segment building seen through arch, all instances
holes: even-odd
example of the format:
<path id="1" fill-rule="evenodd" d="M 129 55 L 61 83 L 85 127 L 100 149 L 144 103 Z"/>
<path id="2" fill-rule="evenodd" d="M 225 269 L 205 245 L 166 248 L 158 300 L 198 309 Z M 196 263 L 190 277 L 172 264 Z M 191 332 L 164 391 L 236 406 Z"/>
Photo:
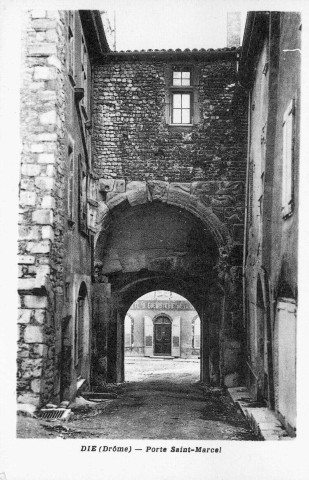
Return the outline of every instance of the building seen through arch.
<path id="1" fill-rule="evenodd" d="M 125 355 L 130 356 L 189 358 L 199 358 L 200 354 L 200 319 L 194 307 L 183 297 L 172 292 L 162 291 L 155 291 L 141 297 L 135 302 L 130 307 L 125 318 Z"/>

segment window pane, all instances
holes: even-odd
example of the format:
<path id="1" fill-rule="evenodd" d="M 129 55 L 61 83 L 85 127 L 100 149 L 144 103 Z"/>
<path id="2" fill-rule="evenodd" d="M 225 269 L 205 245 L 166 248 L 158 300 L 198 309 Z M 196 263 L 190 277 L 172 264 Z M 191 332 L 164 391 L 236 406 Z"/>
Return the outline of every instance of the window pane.
<path id="1" fill-rule="evenodd" d="M 173 109 L 173 123 L 181 123 L 181 110 L 179 109 Z"/>
<path id="2" fill-rule="evenodd" d="M 190 71 L 183 71 L 182 73 L 182 77 L 185 78 L 190 79 Z"/>
<path id="3" fill-rule="evenodd" d="M 181 85 L 181 79 L 180 78 L 178 79 L 174 79 L 173 84 L 174 86 L 178 86 Z"/>
<path id="4" fill-rule="evenodd" d="M 178 72 L 173 72 L 173 85 L 181 85 L 181 73 L 180 71 Z"/>
<path id="5" fill-rule="evenodd" d="M 174 94 L 173 97 L 173 107 L 176 108 L 181 108 L 181 99 L 182 95 L 180 94 Z"/>
<path id="6" fill-rule="evenodd" d="M 182 108 L 190 108 L 190 94 L 182 94 Z"/>
<path id="7" fill-rule="evenodd" d="M 182 79 L 182 85 L 185 86 L 190 86 L 190 79 Z"/>
<path id="8" fill-rule="evenodd" d="M 183 109 L 182 112 L 182 123 L 190 123 L 190 109 Z"/>

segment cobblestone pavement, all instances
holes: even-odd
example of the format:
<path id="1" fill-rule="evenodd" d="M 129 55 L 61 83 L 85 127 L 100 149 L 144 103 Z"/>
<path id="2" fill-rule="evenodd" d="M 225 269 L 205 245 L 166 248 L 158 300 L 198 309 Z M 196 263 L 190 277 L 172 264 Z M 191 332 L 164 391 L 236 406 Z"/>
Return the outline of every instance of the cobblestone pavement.
<path id="1" fill-rule="evenodd" d="M 106 400 L 93 411 L 77 412 L 68 423 L 44 425 L 48 438 L 59 436 L 66 438 L 144 439 L 182 439 L 251 440 L 258 440 L 251 430 L 240 412 L 238 412 L 226 393 L 219 389 L 207 389 L 199 383 L 199 361 L 149 359 L 151 360 L 130 358 L 126 362 L 126 374 L 127 382 L 119 386 L 114 386 L 119 396 L 114 400 Z"/>

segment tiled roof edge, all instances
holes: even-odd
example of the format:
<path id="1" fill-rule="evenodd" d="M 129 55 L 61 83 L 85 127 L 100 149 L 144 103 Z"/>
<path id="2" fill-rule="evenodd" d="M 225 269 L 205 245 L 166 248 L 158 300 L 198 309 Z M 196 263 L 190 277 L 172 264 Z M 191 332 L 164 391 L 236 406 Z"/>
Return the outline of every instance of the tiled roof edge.
<path id="1" fill-rule="evenodd" d="M 241 48 L 235 48 L 209 49 L 187 49 L 183 50 L 179 49 L 173 50 L 174 49 L 164 50 L 118 51 L 117 52 L 111 51 L 107 52 L 103 57 L 103 61 L 114 60 L 122 60 L 129 59 L 136 60 L 174 59 L 179 60 L 183 59 L 185 60 L 203 58 L 215 59 L 216 58 L 234 58 L 241 53 Z"/>

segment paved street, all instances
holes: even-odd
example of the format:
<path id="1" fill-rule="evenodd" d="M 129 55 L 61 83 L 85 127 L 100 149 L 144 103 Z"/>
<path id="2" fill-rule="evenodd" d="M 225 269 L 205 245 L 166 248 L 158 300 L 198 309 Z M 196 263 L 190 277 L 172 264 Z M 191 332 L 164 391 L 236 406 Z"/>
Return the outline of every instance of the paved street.
<path id="1" fill-rule="evenodd" d="M 122 385 L 114 387 L 119 396 L 114 400 L 105 400 L 96 410 L 76 412 L 68 423 L 45 425 L 45 436 L 52 437 L 61 436 L 65 438 L 151 439 L 193 439 L 248 440 L 257 440 L 242 416 L 235 408 L 227 394 L 220 389 L 212 389 L 208 391 L 199 384 L 199 361 L 151 359 L 150 360 L 129 358 L 126 362 L 126 377 L 128 381 Z"/>

